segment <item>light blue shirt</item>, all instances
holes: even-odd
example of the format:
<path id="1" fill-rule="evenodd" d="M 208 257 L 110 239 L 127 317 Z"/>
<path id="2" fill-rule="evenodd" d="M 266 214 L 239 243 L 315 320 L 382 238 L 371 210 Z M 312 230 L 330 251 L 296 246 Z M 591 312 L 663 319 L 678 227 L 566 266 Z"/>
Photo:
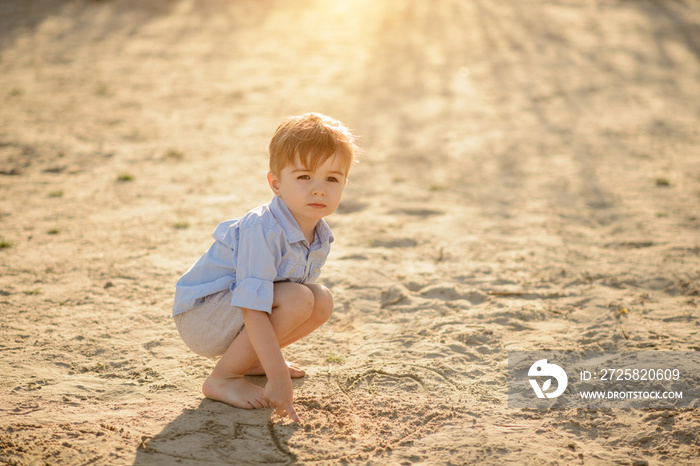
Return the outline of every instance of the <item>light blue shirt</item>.
<path id="1" fill-rule="evenodd" d="M 311 283 L 317 279 L 329 253 L 334 238 L 325 220 L 321 219 L 316 227 L 314 242 L 309 245 L 295 219 L 281 198 L 275 196 L 271 202 L 252 210 L 242 217 L 220 223 L 212 234 L 215 241 L 208 250 L 177 282 L 172 317 L 192 308 L 206 296 L 228 289 L 232 292 L 232 305 L 271 313 L 274 282 L 289 281 L 300 283 Z"/>

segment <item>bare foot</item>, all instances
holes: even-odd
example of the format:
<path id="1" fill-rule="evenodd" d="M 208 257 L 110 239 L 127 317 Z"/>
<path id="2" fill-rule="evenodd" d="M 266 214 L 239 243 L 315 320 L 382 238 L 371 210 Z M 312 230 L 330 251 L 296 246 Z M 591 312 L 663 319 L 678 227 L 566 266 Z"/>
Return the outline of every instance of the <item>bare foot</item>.
<path id="1" fill-rule="evenodd" d="M 243 377 L 229 378 L 214 377 L 212 374 L 205 381 L 202 388 L 203 394 L 208 398 L 226 403 L 240 408 L 251 409 L 267 407 L 267 403 L 263 399 L 263 388 L 246 381 Z"/>
<path id="2" fill-rule="evenodd" d="M 286 361 L 287 366 L 288 366 L 291 378 L 300 378 L 305 376 L 305 372 L 299 365 Z M 246 375 L 251 375 L 255 376 L 260 375 L 266 375 L 264 370 L 260 364 L 256 366 L 252 367 L 247 371 L 246 370 Z"/>

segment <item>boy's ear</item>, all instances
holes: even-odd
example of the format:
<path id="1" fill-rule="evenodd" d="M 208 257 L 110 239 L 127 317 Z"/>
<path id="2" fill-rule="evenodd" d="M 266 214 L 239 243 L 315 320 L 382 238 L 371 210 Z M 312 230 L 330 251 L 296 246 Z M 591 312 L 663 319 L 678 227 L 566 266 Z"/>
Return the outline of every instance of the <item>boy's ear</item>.
<path id="1" fill-rule="evenodd" d="M 268 183 L 271 189 L 276 196 L 279 192 L 279 180 L 275 174 L 271 172 L 268 172 L 267 177 Z"/>

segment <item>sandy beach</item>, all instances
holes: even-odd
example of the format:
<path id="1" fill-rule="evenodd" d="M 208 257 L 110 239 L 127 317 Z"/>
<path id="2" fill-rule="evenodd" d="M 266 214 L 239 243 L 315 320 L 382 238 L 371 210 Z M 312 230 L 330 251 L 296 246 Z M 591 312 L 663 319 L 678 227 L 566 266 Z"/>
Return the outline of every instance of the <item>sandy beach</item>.
<path id="1" fill-rule="evenodd" d="M 247 0 L 0 0 L 0 463 L 9 465 L 400 464 L 547 464 L 692 465 L 700 458 L 700 411 L 696 408 L 666 409 L 570 408 L 544 411 L 508 408 L 506 375 L 509 352 L 551 350 L 620 351 L 700 351 L 700 3 L 666 0 L 381 1 Z M 293 381 L 300 426 L 266 409 L 247 411 L 203 398 L 201 384 L 215 363 L 187 350 L 170 317 L 175 282 L 209 246 L 215 225 L 272 199 L 266 182 L 268 141 L 284 116 L 311 111 L 336 117 L 360 135 L 360 161 L 353 169 L 339 210 L 327 219 L 336 239 L 320 279 L 335 295 L 335 311 L 327 325 L 284 350 L 286 358 L 306 368 L 307 377 Z"/>

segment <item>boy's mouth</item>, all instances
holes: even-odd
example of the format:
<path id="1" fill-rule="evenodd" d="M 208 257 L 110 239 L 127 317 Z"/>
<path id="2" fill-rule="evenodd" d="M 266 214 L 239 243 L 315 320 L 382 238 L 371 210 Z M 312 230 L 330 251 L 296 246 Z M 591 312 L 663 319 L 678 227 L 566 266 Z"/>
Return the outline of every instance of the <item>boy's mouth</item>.
<path id="1" fill-rule="evenodd" d="M 311 206 L 310 207 L 319 209 L 321 208 L 325 208 L 326 206 L 325 204 L 317 203 L 311 203 L 307 205 Z"/>

